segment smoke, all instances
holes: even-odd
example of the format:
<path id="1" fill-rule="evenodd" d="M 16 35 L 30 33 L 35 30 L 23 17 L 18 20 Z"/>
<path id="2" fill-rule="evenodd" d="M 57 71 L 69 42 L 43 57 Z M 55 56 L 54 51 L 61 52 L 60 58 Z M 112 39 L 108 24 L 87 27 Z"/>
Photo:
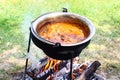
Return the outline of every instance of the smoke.
<path id="1" fill-rule="evenodd" d="M 20 29 L 24 36 L 24 43 L 26 48 L 27 49 L 28 45 L 29 37 L 30 33 L 29 29 L 31 25 L 31 23 L 34 19 L 35 14 L 43 13 L 43 14 L 47 12 L 48 10 L 49 12 L 49 10 L 45 8 L 40 10 L 39 9 L 40 12 L 37 11 L 39 10 L 33 9 L 31 9 L 35 11 L 34 12 L 33 14 L 32 11 L 28 11 L 27 13 L 23 14 L 23 18 L 24 18 L 22 22 L 21 21 Z M 27 53 L 26 53 L 26 57 L 29 58 L 30 61 L 33 65 L 39 62 L 40 59 L 46 56 L 42 50 L 34 45 L 34 44 L 31 40 L 31 44 L 30 48 L 31 46 L 30 51 L 31 52 Z M 66 1 L 63 6 L 63 7 L 60 7 L 62 8 L 64 7 L 65 8 L 69 9 L 67 8 L 69 8 L 69 5 Z M 28 51 L 26 49 L 26 52 Z"/>
<path id="2" fill-rule="evenodd" d="M 24 35 L 24 41 L 27 42 L 28 42 L 29 38 L 28 40 L 29 36 L 29 28 L 31 25 L 31 23 L 33 19 L 33 15 L 29 13 L 25 13 L 27 14 L 24 14 L 24 18 L 21 24 L 21 31 Z"/>
<path id="3" fill-rule="evenodd" d="M 24 15 L 24 19 L 21 24 L 20 29 L 24 36 L 24 44 L 27 46 L 25 46 L 27 50 L 28 45 L 27 47 L 28 44 L 30 32 L 29 29 L 31 25 L 31 23 L 33 20 L 33 14 L 31 13 L 27 13 L 25 14 Z M 26 53 L 26 58 L 28 58 L 30 62 L 33 66 L 37 64 L 39 61 L 39 60 L 45 56 L 44 52 L 39 48 L 35 46 L 33 42 L 31 40 L 30 51 L 29 53 Z M 27 52 L 27 51 L 26 50 L 26 52 Z"/>

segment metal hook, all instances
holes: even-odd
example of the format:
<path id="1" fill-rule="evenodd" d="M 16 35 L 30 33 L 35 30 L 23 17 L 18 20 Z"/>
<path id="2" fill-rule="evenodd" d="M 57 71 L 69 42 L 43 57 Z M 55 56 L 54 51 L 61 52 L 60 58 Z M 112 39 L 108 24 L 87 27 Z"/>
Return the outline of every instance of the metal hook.
<path id="1" fill-rule="evenodd" d="M 63 8 L 63 12 L 68 12 L 68 9 L 67 8 Z"/>

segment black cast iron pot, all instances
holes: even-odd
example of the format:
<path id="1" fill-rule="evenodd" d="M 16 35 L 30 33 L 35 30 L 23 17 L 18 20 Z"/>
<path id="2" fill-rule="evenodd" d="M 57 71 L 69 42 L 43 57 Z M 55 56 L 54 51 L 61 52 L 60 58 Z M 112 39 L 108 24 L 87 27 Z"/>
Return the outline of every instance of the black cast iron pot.
<path id="1" fill-rule="evenodd" d="M 84 48 L 87 47 L 90 42 L 90 41 L 93 36 L 95 32 L 95 29 L 93 25 L 88 19 L 84 17 L 74 13 L 64 12 L 51 12 L 53 13 L 49 13 L 42 15 L 32 22 L 30 29 L 32 39 L 35 45 L 43 50 L 47 56 L 48 56 L 55 59 L 66 60 L 71 59 L 71 57 L 73 58 L 77 56 L 79 56 L 79 55 Z M 85 27 L 86 31 L 86 32 L 88 35 L 86 39 L 80 42 L 72 44 L 61 44 L 57 42 L 58 43 L 51 42 L 43 38 L 38 35 L 38 31 L 43 25 L 51 23 L 55 23 L 53 22 L 66 22 L 78 24 Z"/>

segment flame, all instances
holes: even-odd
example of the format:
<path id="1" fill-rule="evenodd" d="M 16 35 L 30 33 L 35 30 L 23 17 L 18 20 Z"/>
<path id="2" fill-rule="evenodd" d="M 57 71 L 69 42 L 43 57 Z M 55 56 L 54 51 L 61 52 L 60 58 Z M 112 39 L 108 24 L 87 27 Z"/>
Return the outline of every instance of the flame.
<path id="1" fill-rule="evenodd" d="M 50 57 L 46 65 L 44 66 L 43 71 L 44 71 L 54 66 L 54 70 L 57 71 L 58 71 L 59 64 L 61 61 L 60 60 L 56 60 L 51 58 Z M 56 64 L 56 65 L 55 66 L 55 64 Z"/>
<path id="2" fill-rule="evenodd" d="M 48 63 L 44 65 L 41 69 L 39 73 L 39 74 L 44 71 L 49 69 L 52 68 L 54 72 L 58 72 L 60 69 L 61 64 L 62 66 L 63 61 L 54 59 L 48 57 L 47 62 Z M 88 65 L 89 64 L 85 63 L 83 64 L 77 67 L 79 68 L 75 69 L 75 71 L 75 73 L 76 71 L 78 75 L 79 73 L 81 75 L 88 66 Z M 50 75 L 49 76 L 47 79 L 48 80 L 54 80 L 54 76 Z M 77 76 L 76 77 L 76 73 L 74 75 L 74 71 L 72 74 L 72 80 L 74 80 Z M 77 58 L 73 60 L 75 61 L 74 62 L 77 64 L 79 60 Z"/>
<path id="3" fill-rule="evenodd" d="M 47 64 L 44 66 L 43 71 L 44 71 L 52 67 L 53 67 L 53 68 L 55 72 L 59 71 L 59 68 L 62 62 L 61 60 L 57 60 L 55 59 L 49 58 Z M 84 71 L 88 66 L 88 65 L 89 64 L 85 63 L 83 64 L 78 68 L 76 69 L 77 73 L 82 74 Z M 76 77 L 73 72 L 72 76 L 72 80 L 74 80 Z M 75 57 L 74 62 L 77 64 L 79 60 L 76 58 Z M 50 75 L 48 78 L 48 80 L 53 80 L 53 77 Z"/>
<path id="4" fill-rule="evenodd" d="M 79 74 L 82 74 L 84 70 L 88 67 L 88 64 L 84 63 L 84 64 L 81 65 L 83 66 L 79 66 L 81 67 L 76 70 Z"/>
<path id="5" fill-rule="evenodd" d="M 75 78 L 74 74 L 72 74 L 72 80 L 76 79 Z"/>
<path id="6" fill-rule="evenodd" d="M 79 74 L 81 75 L 88 66 L 89 65 L 85 63 L 83 64 L 78 68 L 74 71 L 78 72 L 76 73 Z M 76 76 L 73 72 L 72 76 L 72 80 L 73 80 L 77 77 Z"/>

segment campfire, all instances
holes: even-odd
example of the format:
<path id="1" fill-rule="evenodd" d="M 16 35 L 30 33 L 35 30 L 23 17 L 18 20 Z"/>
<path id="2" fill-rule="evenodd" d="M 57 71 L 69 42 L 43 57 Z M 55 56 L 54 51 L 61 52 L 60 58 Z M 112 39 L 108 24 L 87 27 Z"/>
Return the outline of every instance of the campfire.
<path id="1" fill-rule="evenodd" d="M 31 79 L 32 80 L 69 80 L 70 76 L 70 61 L 68 60 L 58 60 L 47 57 L 46 57 L 42 59 L 41 59 L 38 65 L 39 66 L 37 66 L 33 69 L 31 65 L 27 70 L 27 75 L 30 76 L 25 79 L 29 80 L 30 77 Z M 90 80 L 94 79 L 92 80 L 96 79 L 95 80 L 99 77 L 95 77 L 95 73 L 97 69 L 100 65 L 101 64 L 97 61 L 91 62 L 93 63 L 87 62 L 80 64 L 78 56 L 77 58 L 76 56 L 73 60 L 73 64 L 72 69 L 73 67 L 72 76 L 72 80 Z M 103 80 L 102 78 L 101 80 Z"/>
<path id="2" fill-rule="evenodd" d="M 31 39 L 35 45 L 39 48 L 43 50 L 43 52 L 48 56 L 40 60 L 40 62 L 33 68 L 31 65 L 29 68 L 27 67 L 28 63 L 28 58 L 26 59 L 25 72 L 24 80 L 26 79 L 29 80 L 29 78 L 34 80 L 90 80 L 94 78 L 96 78 L 94 73 L 100 65 L 100 62 L 96 61 L 95 61 L 91 63 L 84 63 L 80 64 L 79 62 L 79 58 L 78 57 L 82 50 L 88 46 L 95 32 L 95 29 L 93 24 L 86 18 L 80 15 L 73 13 L 71 13 L 67 12 L 67 9 L 63 9 L 63 12 L 54 12 L 45 14 L 41 16 L 40 16 L 32 22 L 30 29 L 30 33 L 29 38 L 27 54 L 30 50 L 30 45 Z M 26 73 L 28 76 L 28 78 L 26 78 Z"/>

